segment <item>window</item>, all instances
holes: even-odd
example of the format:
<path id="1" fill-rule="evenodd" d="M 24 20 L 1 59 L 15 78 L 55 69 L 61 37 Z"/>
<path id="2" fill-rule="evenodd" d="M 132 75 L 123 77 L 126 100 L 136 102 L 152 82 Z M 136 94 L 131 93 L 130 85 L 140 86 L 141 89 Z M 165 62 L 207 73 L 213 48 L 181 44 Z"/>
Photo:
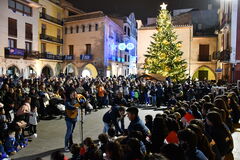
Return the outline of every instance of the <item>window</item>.
<path id="1" fill-rule="evenodd" d="M 65 26 L 65 34 L 67 34 L 68 30 L 67 26 L 66 28 Z"/>
<path id="2" fill-rule="evenodd" d="M 23 9 L 24 5 L 20 3 L 17 2 L 16 5 L 16 10 L 19 11 L 23 11 Z"/>
<path id="3" fill-rule="evenodd" d="M 73 55 L 74 53 L 74 46 L 73 45 L 69 45 L 69 55 Z"/>
<path id="4" fill-rule="evenodd" d="M 76 26 L 76 33 L 79 33 L 79 26 Z"/>
<path id="5" fill-rule="evenodd" d="M 24 15 L 26 15 L 31 16 L 32 12 L 32 9 L 30 7 L 26 6 L 24 6 Z"/>
<path id="6" fill-rule="evenodd" d="M 128 62 L 130 62 L 130 56 L 128 54 Z"/>
<path id="7" fill-rule="evenodd" d="M 17 37 L 17 20 L 16 19 L 8 18 L 8 35 L 11 36 Z"/>
<path id="8" fill-rule="evenodd" d="M 89 31 L 90 33 L 92 29 L 92 25 L 90 23 L 89 27 Z"/>
<path id="9" fill-rule="evenodd" d="M 44 24 L 42 24 L 42 34 L 44 34 L 45 36 L 46 32 L 46 25 Z"/>
<path id="10" fill-rule="evenodd" d="M 125 62 L 127 62 L 127 56 L 126 54 L 124 60 L 125 58 Z"/>
<path id="11" fill-rule="evenodd" d="M 82 25 L 82 32 L 85 32 L 85 25 Z"/>
<path id="12" fill-rule="evenodd" d="M 8 47 L 13 48 L 17 48 L 17 40 L 15 39 L 8 39 Z"/>
<path id="13" fill-rule="evenodd" d="M 70 27 L 70 32 L 72 35 L 73 31 L 73 27 Z"/>
<path id="14" fill-rule="evenodd" d="M 61 39 L 61 30 L 59 29 L 57 29 L 57 39 Z"/>
<path id="15" fill-rule="evenodd" d="M 32 43 L 30 42 L 25 42 L 25 47 L 26 53 L 31 53 L 32 49 Z"/>
<path id="16" fill-rule="evenodd" d="M 95 31 L 98 31 L 98 24 L 95 24 Z"/>
<path id="17" fill-rule="evenodd" d="M 57 46 L 57 54 L 60 54 L 61 52 L 61 46 Z"/>
<path id="18" fill-rule="evenodd" d="M 91 44 L 86 44 L 86 54 L 91 54 Z"/>
<path id="19" fill-rule="evenodd" d="M 32 8 L 26 5 L 19 2 L 17 2 L 14 0 L 8 0 L 8 7 L 14 11 L 16 11 L 22 13 L 23 15 L 32 16 Z"/>
<path id="20" fill-rule="evenodd" d="M 46 53 L 46 43 L 41 43 L 41 51 L 42 53 Z"/>
<path id="21" fill-rule="evenodd" d="M 199 45 L 199 61 L 209 61 L 210 60 L 209 53 L 209 45 Z"/>
<path id="22" fill-rule="evenodd" d="M 29 40 L 32 40 L 33 36 L 32 31 L 32 24 L 26 23 L 25 24 L 25 38 Z"/>
<path id="23" fill-rule="evenodd" d="M 8 3 L 8 7 L 11 8 L 15 9 L 16 2 L 13 0 L 9 0 Z"/>
<path id="24" fill-rule="evenodd" d="M 46 14 L 46 8 L 43 7 L 42 10 L 42 14 Z"/>
<path id="25" fill-rule="evenodd" d="M 202 24 L 198 24 L 198 28 L 197 26 L 198 30 L 202 30 Z"/>
<path id="26" fill-rule="evenodd" d="M 128 26 L 128 34 L 126 35 L 130 36 L 130 28 Z"/>

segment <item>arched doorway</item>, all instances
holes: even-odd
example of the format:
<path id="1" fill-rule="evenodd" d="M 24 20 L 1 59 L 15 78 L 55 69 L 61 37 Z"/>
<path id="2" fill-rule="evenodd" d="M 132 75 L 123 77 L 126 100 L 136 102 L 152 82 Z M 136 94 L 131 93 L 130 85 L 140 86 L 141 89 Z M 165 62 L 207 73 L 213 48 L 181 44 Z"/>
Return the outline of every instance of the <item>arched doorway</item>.
<path id="1" fill-rule="evenodd" d="M 27 75 L 26 76 L 27 78 L 36 77 L 37 73 L 34 69 L 34 68 L 30 66 L 28 67 L 27 68 Z"/>
<path id="2" fill-rule="evenodd" d="M 86 64 L 82 70 L 81 76 L 84 77 L 96 78 L 98 75 L 98 74 L 97 70 L 95 66 L 91 64 L 87 64 L 87 66 Z"/>
<path id="3" fill-rule="evenodd" d="M 53 76 L 53 71 L 49 66 L 45 66 L 42 70 L 42 74 L 43 76 L 48 78 L 52 76 Z"/>
<path id="4" fill-rule="evenodd" d="M 7 75 L 10 76 L 19 76 L 20 74 L 20 70 L 18 68 L 18 66 L 17 68 L 14 64 L 13 66 L 10 66 L 7 70 Z"/>
<path id="5" fill-rule="evenodd" d="M 201 81 L 206 80 L 216 80 L 216 76 L 215 74 L 209 67 L 205 66 L 202 66 L 198 68 L 193 75 L 193 80 L 197 80 Z"/>
<path id="6" fill-rule="evenodd" d="M 67 65 L 65 69 L 65 74 L 68 75 L 75 76 L 75 72 L 76 74 L 75 70 L 76 72 L 75 67 L 74 65 L 70 63 L 70 64 Z"/>

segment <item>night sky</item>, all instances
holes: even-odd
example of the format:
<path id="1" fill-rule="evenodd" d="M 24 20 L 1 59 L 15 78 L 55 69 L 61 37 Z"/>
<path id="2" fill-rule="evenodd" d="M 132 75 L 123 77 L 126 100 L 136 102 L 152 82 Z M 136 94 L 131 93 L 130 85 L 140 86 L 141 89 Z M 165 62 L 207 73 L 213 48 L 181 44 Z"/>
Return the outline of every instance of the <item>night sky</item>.
<path id="1" fill-rule="evenodd" d="M 125 16 L 132 12 L 134 12 L 137 19 L 141 19 L 144 20 L 148 17 L 156 17 L 157 14 L 160 7 L 159 5 L 162 4 L 163 0 L 67 0 L 70 2 L 76 7 L 86 12 L 97 11 L 101 10 L 105 13 L 107 14 L 111 14 L 117 16 Z M 207 9 L 207 4 L 208 6 L 209 1 L 212 1 L 212 3 L 216 3 L 217 0 L 165 0 L 163 1 L 168 4 L 168 9 L 170 10 L 182 8 L 190 8 L 203 9 Z"/>

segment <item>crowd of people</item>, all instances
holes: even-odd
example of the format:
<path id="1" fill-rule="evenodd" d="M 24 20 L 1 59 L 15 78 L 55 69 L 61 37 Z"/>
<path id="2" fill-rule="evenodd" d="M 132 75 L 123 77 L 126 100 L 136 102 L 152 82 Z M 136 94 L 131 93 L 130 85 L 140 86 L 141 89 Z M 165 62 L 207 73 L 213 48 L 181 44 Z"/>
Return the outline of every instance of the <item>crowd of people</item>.
<path id="1" fill-rule="evenodd" d="M 232 155 L 233 145 L 233 140 L 231 134 L 234 130 L 234 124 L 238 123 L 240 118 L 239 99 L 239 90 L 235 87 L 230 85 L 226 86 L 226 90 L 218 92 L 212 89 L 217 84 L 208 82 L 193 82 L 187 81 L 183 83 L 174 83 L 169 80 L 162 82 L 159 81 L 134 78 L 115 77 L 107 78 L 75 78 L 68 76 L 59 77 L 28 79 L 0 77 L 0 157 L 5 158 L 17 152 L 22 148 L 26 147 L 29 139 L 37 137 L 37 125 L 40 119 L 44 119 L 56 115 L 65 115 L 65 119 L 67 128 L 64 144 L 65 151 L 70 151 L 73 155 L 72 160 L 103 160 L 143 160 L 147 159 L 152 160 L 164 159 L 175 160 L 179 160 L 183 159 L 192 160 L 196 159 L 203 160 L 217 160 L 230 159 Z M 103 117 L 104 126 L 103 131 L 99 136 L 99 144 L 96 144 L 90 137 L 86 138 L 81 145 L 73 143 L 72 136 L 78 115 L 77 108 L 84 106 L 86 113 L 111 106 L 109 111 Z M 161 114 L 145 116 L 145 123 L 139 118 L 139 106 L 161 108 L 161 106 L 166 106 Z M 55 152 L 51 155 L 53 160 L 67 159 L 62 152 Z M 125 128 L 124 121 L 126 114 L 131 124 Z"/>

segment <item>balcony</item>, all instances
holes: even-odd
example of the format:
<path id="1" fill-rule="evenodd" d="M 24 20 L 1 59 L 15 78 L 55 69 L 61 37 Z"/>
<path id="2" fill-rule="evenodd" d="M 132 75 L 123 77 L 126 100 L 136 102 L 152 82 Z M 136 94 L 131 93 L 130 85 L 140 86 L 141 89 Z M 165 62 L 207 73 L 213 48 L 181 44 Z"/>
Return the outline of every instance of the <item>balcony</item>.
<path id="1" fill-rule="evenodd" d="M 44 19 L 59 25 L 63 26 L 63 21 L 49 15 L 45 13 L 40 13 L 40 18 Z"/>
<path id="2" fill-rule="evenodd" d="M 206 55 L 207 56 L 203 55 L 199 55 L 198 60 L 199 61 L 211 61 L 211 56 L 209 55 L 210 56 Z"/>
<path id="3" fill-rule="evenodd" d="M 63 39 L 62 39 L 55 37 L 44 34 L 40 34 L 40 39 L 43 40 L 51 41 L 57 43 L 63 44 Z"/>
<path id="4" fill-rule="evenodd" d="M 83 54 L 81 55 L 80 56 L 80 60 L 92 60 L 93 59 L 93 55 L 91 54 Z"/>
<path id="5" fill-rule="evenodd" d="M 27 59 L 38 59 L 39 53 L 38 51 L 26 51 L 25 49 L 13 48 L 6 47 L 5 50 L 5 58 L 11 58 L 18 59 L 22 58 Z"/>
<path id="6" fill-rule="evenodd" d="M 72 55 L 64 55 L 63 58 L 63 60 L 74 60 L 74 56 Z"/>
<path id="7" fill-rule="evenodd" d="M 24 55 L 24 59 L 30 59 L 28 60 L 34 59 L 38 59 L 39 57 L 39 52 L 37 51 L 26 51 Z"/>
<path id="8" fill-rule="evenodd" d="M 229 49 L 225 50 L 221 51 L 223 52 L 214 52 L 212 57 L 214 61 L 215 60 L 225 61 L 225 62 L 230 60 L 230 53 L 231 53 Z"/>
<path id="9" fill-rule="evenodd" d="M 40 59 L 44 59 L 55 60 L 61 60 L 62 61 L 63 60 L 63 56 L 61 55 L 55 55 L 51 53 L 47 52 L 43 53 L 42 52 L 39 56 Z"/>

